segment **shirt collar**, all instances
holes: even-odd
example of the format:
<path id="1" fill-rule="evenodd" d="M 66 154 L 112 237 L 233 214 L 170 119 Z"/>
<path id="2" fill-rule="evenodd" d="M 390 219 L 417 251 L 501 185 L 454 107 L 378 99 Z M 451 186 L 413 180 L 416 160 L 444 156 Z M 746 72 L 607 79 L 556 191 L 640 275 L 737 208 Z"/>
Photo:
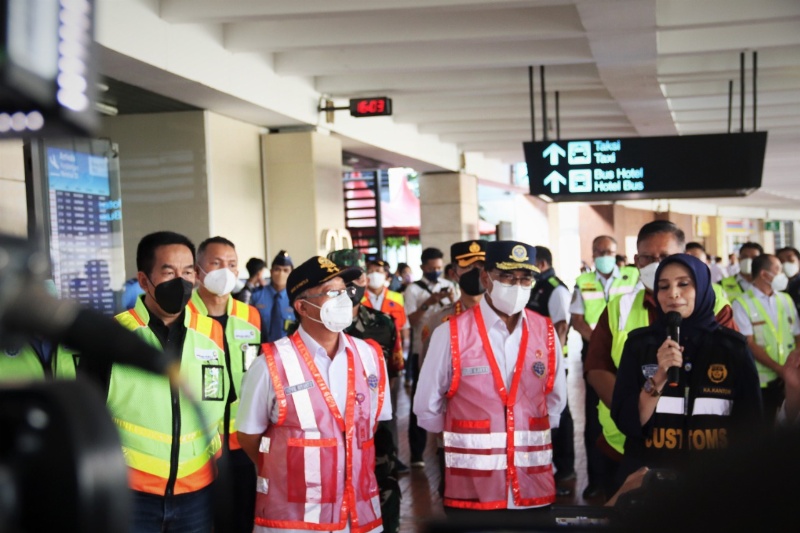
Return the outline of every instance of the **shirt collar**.
<path id="1" fill-rule="evenodd" d="M 315 360 L 318 358 L 329 359 L 326 350 L 315 340 L 307 333 L 301 324 L 298 329 L 298 332 L 303 342 L 306 346 L 309 352 Z M 339 337 L 338 341 L 337 350 L 333 358 L 335 358 L 345 351 L 346 343 L 343 333 L 339 333 Z"/>
<path id="2" fill-rule="evenodd" d="M 487 331 L 491 330 L 499 322 L 502 328 L 505 332 L 509 332 L 499 316 L 488 303 L 486 298 L 481 298 L 479 305 L 481 312 Z M 521 313 L 521 319 L 516 322 L 515 330 L 520 327 L 523 320 L 526 320 L 526 315 L 523 309 Z"/>
<path id="3" fill-rule="evenodd" d="M 615 265 L 609 277 L 605 278 L 599 271 L 595 270 L 596 278 L 601 284 L 605 284 L 607 278 L 610 282 L 610 280 L 620 277 L 620 272 L 618 266 Z"/>
<path id="4" fill-rule="evenodd" d="M 758 288 L 755 284 L 750 284 L 750 288 L 751 288 L 755 296 L 761 299 L 769 300 L 770 299 L 774 297 L 776 293 L 777 292 L 773 291 L 773 294 L 769 296 Z"/>

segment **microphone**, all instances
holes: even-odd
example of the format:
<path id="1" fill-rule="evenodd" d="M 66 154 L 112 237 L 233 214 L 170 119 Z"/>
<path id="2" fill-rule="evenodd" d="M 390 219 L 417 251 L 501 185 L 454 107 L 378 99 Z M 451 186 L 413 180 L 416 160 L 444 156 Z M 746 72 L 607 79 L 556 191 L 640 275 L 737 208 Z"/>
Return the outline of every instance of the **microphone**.
<path id="1" fill-rule="evenodd" d="M 667 327 L 667 335 L 677 343 L 680 343 L 680 325 L 682 321 L 682 316 L 677 311 L 670 311 L 665 316 Z M 675 387 L 678 385 L 680 373 L 680 367 L 673 366 L 668 369 L 667 374 L 667 385 L 671 387 Z"/>

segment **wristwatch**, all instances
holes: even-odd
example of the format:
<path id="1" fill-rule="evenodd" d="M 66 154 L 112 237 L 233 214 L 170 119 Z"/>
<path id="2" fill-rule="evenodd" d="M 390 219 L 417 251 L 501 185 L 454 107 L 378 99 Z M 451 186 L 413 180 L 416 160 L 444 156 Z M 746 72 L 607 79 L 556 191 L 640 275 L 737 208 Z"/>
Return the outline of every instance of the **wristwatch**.
<path id="1" fill-rule="evenodd" d="M 658 397 L 662 394 L 658 389 L 652 377 L 649 377 L 645 382 L 643 386 L 643 390 L 652 397 Z"/>

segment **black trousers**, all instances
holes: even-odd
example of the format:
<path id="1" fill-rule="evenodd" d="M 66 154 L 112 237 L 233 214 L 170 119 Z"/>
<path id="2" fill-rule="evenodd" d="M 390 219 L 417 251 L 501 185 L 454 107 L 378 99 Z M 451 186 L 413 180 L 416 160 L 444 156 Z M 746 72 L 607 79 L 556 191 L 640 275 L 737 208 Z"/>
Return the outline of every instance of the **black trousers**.
<path id="1" fill-rule="evenodd" d="M 599 421 L 597 407 L 599 400 L 598 394 L 584 377 L 585 391 L 585 420 L 584 443 L 587 460 L 587 475 L 589 485 L 604 486 L 604 455 L 597 446 L 597 441 L 603 431 Z M 583 340 L 583 346 L 581 354 L 582 361 L 585 361 L 586 356 L 588 349 L 588 341 Z"/>
<path id="2" fill-rule="evenodd" d="M 419 427 L 417 421 L 417 417 L 414 413 L 414 396 L 416 392 L 420 369 L 419 360 L 419 354 L 411 354 L 408 358 L 412 360 L 411 368 L 413 369 L 409 420 L 408 423 L 408 434 L 410 454 L 412 463 L 422 459 L 427 441 L 427 431 Z"/>
<path id="3" fill-rule="evenodd" d="M 553 458 L 553 462 L 556 469 L 557 478 L 574 472 L 574 463 L 575 459 L 574 444 L 574 425 L 568 402 L 560 416 L 559 427 L 552 431 Z"/>
<path id="4" fill-rule="evenodd" d="M 785 386 L 782 379 L 777 378 L 761 388 L 761 392 L 764 417 L 765 422 L 770 426 L 774 423 L 778 410 L 781 406 L 785 398 Z"/>

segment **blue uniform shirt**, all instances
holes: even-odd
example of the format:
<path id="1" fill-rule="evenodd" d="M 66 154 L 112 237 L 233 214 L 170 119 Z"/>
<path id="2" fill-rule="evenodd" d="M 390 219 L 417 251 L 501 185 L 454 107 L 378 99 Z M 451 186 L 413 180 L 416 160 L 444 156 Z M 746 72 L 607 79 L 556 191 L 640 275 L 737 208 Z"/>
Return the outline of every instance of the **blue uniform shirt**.
<path id="1" fill-rule="evenodd" d="M 293 309 L 290 304 L 286 289 L 278 291 L 271 285 L 267 285 L 252 292 L 250 304 L 256 307 L 261 315 L 262 333 L 261 338 L 263 342 L 273 342 L 287 335 L 287 329 L 296 319 Z"/>

